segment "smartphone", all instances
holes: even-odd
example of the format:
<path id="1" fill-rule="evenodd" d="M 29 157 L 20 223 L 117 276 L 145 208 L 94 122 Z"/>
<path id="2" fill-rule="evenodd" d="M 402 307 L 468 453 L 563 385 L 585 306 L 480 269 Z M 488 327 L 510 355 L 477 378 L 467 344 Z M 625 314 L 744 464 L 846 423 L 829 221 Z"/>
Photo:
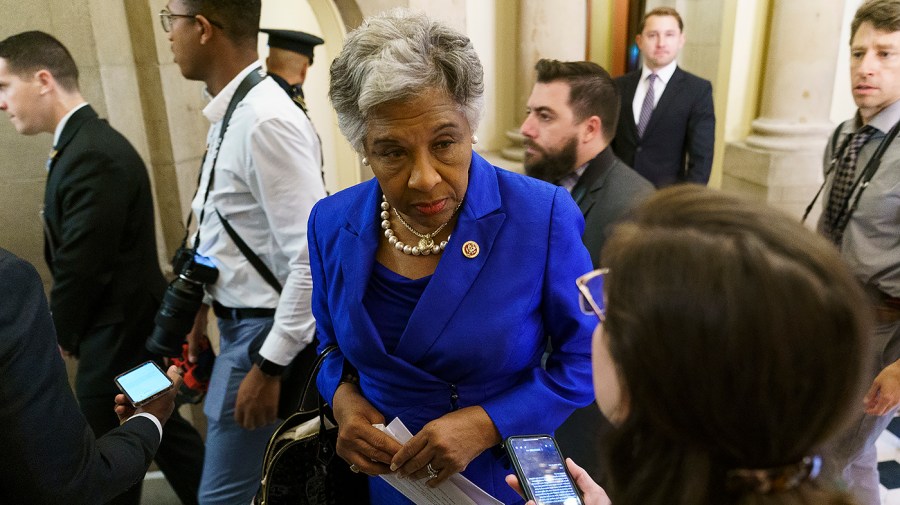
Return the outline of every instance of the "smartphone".
<path id="1" fill-rule="evenodd" d="M 539 505 L 584 505 L 581 495 L 574 483 L 556 443 L 550 435 L 529 435 L 508 437 L 505 445 L 516 472 L 521 487 L 527 499 L 533 500 Z"/>
<path id="2" fill-rule="evenodd" d="M 138 407 L 149 402 L 173 388 L 173 382 L 154 361 L 148 361 L 115 377 L 115 384 L 126 396 L 133 406 Z"/>

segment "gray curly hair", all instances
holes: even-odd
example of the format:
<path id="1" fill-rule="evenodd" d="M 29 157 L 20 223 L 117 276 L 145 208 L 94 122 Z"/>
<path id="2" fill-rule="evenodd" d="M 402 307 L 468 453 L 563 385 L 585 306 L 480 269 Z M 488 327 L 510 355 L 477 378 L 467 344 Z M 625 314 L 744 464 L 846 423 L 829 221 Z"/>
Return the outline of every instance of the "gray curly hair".
<path id="1" fill-rule="evenodd" d="M 369 19 L 348 35 L 341 53 L 332 63 L 329 96 L 337 113 L 340 130 L 358 152 L 362 152 L 368 125 L 369 115 L 373 108 L 388 102 L 407 99 L 419 95 L 427 88 L 442 89 L 458 104 L 472 131 L 476 129 L 481 116 L 484 100 L 483 68 L 469 38 L 444 24 L 405 9 L 394 9 Z"/>

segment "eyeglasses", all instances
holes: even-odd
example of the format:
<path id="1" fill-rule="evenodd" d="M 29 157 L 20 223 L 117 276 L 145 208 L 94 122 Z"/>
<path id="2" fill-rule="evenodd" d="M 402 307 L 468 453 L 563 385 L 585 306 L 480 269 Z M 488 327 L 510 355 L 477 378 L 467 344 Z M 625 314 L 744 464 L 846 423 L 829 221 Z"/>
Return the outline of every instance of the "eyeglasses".
<path id="1" fill-rule="evenodd" d="M 610 271 L 604 268 L 591 271 L 581 276 L 576 279 L 576 284 L 580 292 L 579 303 L 581 311 L 588 315 L 596 315 L 602 323 L 605 319 L 606 306 L 604 292 L 604 277 Z"/>
<path id="2" fill-rule="evenodd" d="M 190 18 L 192 19 L 196 17 L 196 14 L 175 14 L 171 13 L 168 9 L 164 8 L 159 13 L 161 23 L 163 30 L 167 33 L 171 32 L 172 26 L 172 18 Z"/>

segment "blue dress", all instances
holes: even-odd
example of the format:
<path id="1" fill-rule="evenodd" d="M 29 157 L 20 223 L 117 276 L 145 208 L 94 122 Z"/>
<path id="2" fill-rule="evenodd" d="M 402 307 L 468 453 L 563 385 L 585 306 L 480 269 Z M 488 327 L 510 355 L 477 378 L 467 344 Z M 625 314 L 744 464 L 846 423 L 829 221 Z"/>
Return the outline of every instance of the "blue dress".
<path id="1" fill-rule="evenodd" d="M 395 344 L 387 344 L 363 302 L 374 274 L 376 248 L 383 237 L 379 218 L 381 191 L 376 180 L 371 180 L 321 200 L 312 210 L 308 230 L 313 287 L 313 309 L 321 348 L 336 343 L 340 348 L 326 359 L 317 381 L 324 398 L 331 402 L 346 360 L 359 372 L 361 393 L 389 422 L 398 416 L 414 435 L 428 422 L 462 407 L 482 406 L 502 436 L 551 433 L 576 409 L 593 401 L 589 340 L 598 320 L 580 313 L 575 278 L 592 269 L 588 253 L 581 241 L 583 217 L 568 193 L 562 188 L 496 168 L 473 152 L 467 192 L 448 245 Z M 521 503 L 521 499 L 503 480 L 511 471 L 503 449 L 498 446 L 484 451 L 461 473 L 503 503 Z M 402 498 L 380 479 L 370 479 L 373 504 L 405 503 Z M 461 252 L 464 243 L 478 244 L 478 254 L 470 258 Z M 553 351 L 542 368 L 540 361 L 549 338 Z"/>

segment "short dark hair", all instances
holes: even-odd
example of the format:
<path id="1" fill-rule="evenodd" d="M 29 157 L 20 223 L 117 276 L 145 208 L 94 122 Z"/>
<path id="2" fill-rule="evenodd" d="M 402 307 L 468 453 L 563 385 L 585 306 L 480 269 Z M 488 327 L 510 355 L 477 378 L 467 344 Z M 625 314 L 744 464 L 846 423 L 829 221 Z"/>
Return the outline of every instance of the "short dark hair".
<path id="1" fill-rule="evenodd" d="M 256 41 L 258 37 L 261 8 L 261 0 L 181 0 L 192 14 L 205 16 L 212 22 L 219 24 L 227 36 L 232 40 L 236 42 Z"/>
<path id="2" fill-rule="evenodd" d="M 900 31 L 900 1 L 896 0 L 868 0 L 861 5 L 856 12 L 851 24 L 851 28 L 850 43 L 851 43 L 860 25 L 865 22 L 871 23 L 875 29 L 887 32 L 893 32 Z"/>
<path id="3" fill-rule="evenodd" d="M 778 494 L 758 494 L 755 501 L 739 499 L 753 490 L 727 488 L 729 470 L 764 469 L 799 463 L 841 429 L 865 392 L 864 376 L 871 370 L 871 320 L 866 296 L 832 244 L 791 217 L 762 204 L 698 185 L 678 185 L 659 191 L 636 210 L 629 220 L 615 228 L 602 251 L 607 308 L 603 331 L 628 410 L 607 443 L 609 497 L 619 505 L 782 503 Z M 808 481 L 797 487 L 798 503 L 846 503 Z"/>
<path id="4" fill-rule="evenodd" d="M 648 18 L 652 16 L 669 16 L 673 17 L 677 20 L 680 31 L 683 31 L 683 21 L 680 15 L 676 9 L 668 7 L 657 7 L 646 13 L 641 20 L 638 27 L 638 34 L 642 33 Z"/>
<path id="5" fill-rule="evenodd" d="M 598 116 L 602 124 L 602 131 L 607 140 L 611 141 L 615 135 L 620 109 L 620 103 L 619 94 L 614 82 L 608 72 L 599 65 L 588 61 L 563 61 L 547 59 L 540 59 L 535 66 L 537 73 L 537 82 L 545 84 L 556 81 L 566 82 L 570 86 L 569 102 L 578 123 L 591 116 Z"/>
<path id="6" fill-rule="evenodd" d="M 70 53 L 61 42 L 49 34 L 39 31 L 28 31 L 11 36 L 0 42 L 0 58 L 6 60 L 10 72 L 20 77 L 44 69 L 50 72 L 58 84 L 67 91 L 77 91 L 79 71 Z"/>

